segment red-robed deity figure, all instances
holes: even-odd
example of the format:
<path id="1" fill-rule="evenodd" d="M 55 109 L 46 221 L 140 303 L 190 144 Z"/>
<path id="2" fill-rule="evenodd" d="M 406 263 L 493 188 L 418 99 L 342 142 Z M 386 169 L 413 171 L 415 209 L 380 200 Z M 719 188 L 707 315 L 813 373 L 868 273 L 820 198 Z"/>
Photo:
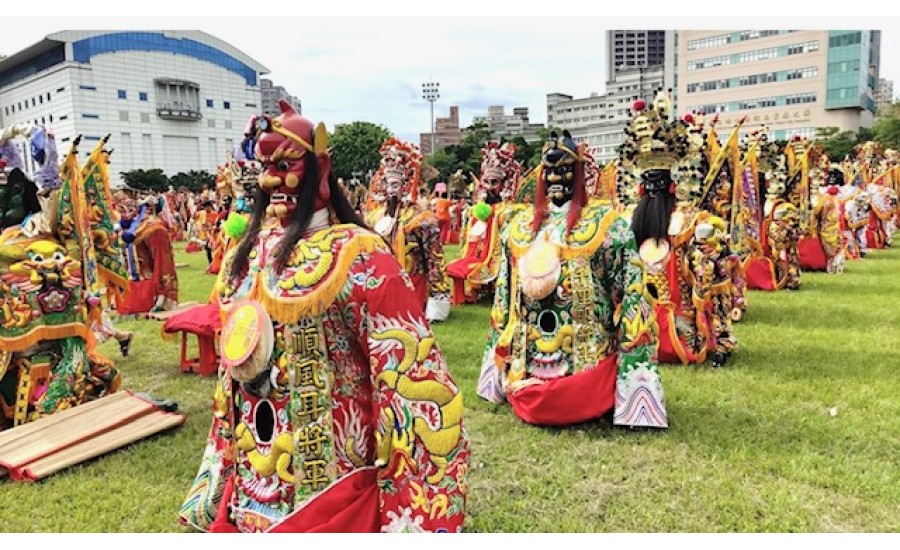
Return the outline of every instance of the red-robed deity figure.
<path id="1" fill-rule="evenodd" d="M 382 237 L 365 227 L 332 176 L 325 126 L 315 126 L 282 100 L 280 117 L 258 117 L 256 155 L 263 168 L 251 219 L 239 244 L 226 256 L 214 290 L 225 320 L 221 341 L 222 356 L 214 398 L 213 423 L 199 473 L 181 509 L 182 521 L 203 530 L 218 532 L 302 532 L 459 531 L 463 525 L 467 488 L 468 437 L 462 423 L 462 394 L 451 377 L 411 281 Z"/>

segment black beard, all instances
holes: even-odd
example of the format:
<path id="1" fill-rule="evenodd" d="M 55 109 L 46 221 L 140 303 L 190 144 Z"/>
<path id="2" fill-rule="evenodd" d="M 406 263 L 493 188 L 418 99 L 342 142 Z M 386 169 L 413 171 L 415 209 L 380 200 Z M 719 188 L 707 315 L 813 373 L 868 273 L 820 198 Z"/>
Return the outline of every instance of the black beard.
<path id="1" fill-rule="evenodd" d="M 395 196 L 389 196 L 387 200 L 387 204 L 385 213 L 389 216 L 394 217 L 398 208 L 400 202 L 399 197 Z"/>
<path id="2" fill-rule="evenodd" d="M 485 198 L 484 202 L 490 205 L 496 204 L 501 202 L 501 198 L 499 194 L 495 192 L 488 191 Z"/>
<path id="3" fill-rule="evenodd" d="M 551 200 L 556 206 L 560 207 L 571 200 L 573 195 L 571 191 L 564 191 L 561 197 L 555 195 Z"/>

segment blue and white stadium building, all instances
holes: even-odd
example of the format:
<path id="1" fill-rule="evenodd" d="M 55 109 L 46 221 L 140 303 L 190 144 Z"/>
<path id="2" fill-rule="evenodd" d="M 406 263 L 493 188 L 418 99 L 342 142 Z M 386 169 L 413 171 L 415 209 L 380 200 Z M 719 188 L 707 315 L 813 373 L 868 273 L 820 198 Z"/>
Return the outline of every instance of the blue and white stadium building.
<path id="1" fill-rule="evenodd" d="M 108 146 L 114 149 L 111 174 L 114 185 L 120 181 L 119 173 L 127 170 L 161 168 L 169 176 L 187 170 L 207 170 L 212 172 L 239 140 L 249 117 L 261 112 L 260 76 L 269 73 L 268 69 L 236 48 L 201 31 L 78 31 L 60 31 L 25 49 L 0 60 L 0 128 L 20 123 L 44 124 L 55 130 L 61 158 L 75 136 L 82 134 L 81 154 L 87 155 L 103 135 L 112 134 Z"/>

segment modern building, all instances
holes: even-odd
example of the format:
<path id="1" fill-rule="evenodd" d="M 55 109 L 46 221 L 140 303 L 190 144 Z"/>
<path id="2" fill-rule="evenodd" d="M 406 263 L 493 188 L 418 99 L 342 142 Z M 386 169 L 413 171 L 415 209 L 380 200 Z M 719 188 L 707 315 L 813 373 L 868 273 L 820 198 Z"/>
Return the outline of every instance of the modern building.
<path id="1" fill-rule="evenodd" d="M 261 112 L 270 116 L 278 116 L 281 112 L 277 102 L 283 99 L 289 102 L 294 108 L 298 114 L 302 114 L 302 105 L 300 99 L 292 95 L 282 86 L 278 86 L 274 85 L 271 79 L 260 78 L 260 87 L 262 100 L 261 105 Z"/>
<path id="2" fill-rule="evenodd" d="M 612 30 L 606 31 L 607 61 L 607 81 L 612 81 L 619 70 L 629 70 L 654 66 L 663 65 L 665 59 L 666 33 L 672 31 L 656 30 Z"/>
<path id="3" fill-rule="evenodd" d="M 269 73 L 267 68 L 222 40 L 200 31 L 58 31 L 0 61 L 0 123 L 3 127 L 18 123 L 45 124 L 54 128 L 61 155 L 75 136 L 82 135 L 81 154 L 88 155 L 102 135 L 111 134 L 109 145 L 113 149 L 111 177 L 117 184 L 120 172 L 136 169 L 162 168 L 168 176 L 191 170 L 214 170 L 239 140 L 249 118 L 261 111 L 260 75 Z"/>
<path id="4" fill-rule="evenodd" d="M 547 126 L 551 128 L 560 128 L 570 131 L 576 143 L 587 143 L 590 151 L 596 160 L 604 163 L 616 157 L 618 147 L 624 140 L 624 129 L 631 119 L 631 107 L 637 99 L 652 100 L 658 90 L 664 87 L 664 72 L 662 64 L 652 67 L 617 71 L 614 80 L 607 82 L 607 90 L 605 94 L 592 93 L 590 97 L 576 99 L 569 95 L 554 93 L 547 95 Z"/>
<path id="5" fill-rule="evenodd" d="M 875 92 L 876 113 L 877 112 L 892 105 L 894 100 L 893 85 L 893 79 L 878 78 L 878 86 Z"/>
<path id="6" fill-rule="evenodd" d="M 843 131 L 871 127 L 875 111 L 875 90 L 879 75 L 880 51 L 880 31 L 840 30 L 767 30 L 709 31 L 679 31 L 677 39 L 678 112 L 698 111 L 710 114 L 717 112 L 720 131 L 730 128 L 743 117 L 747 117 L 742 134 L 764 126 L 770 128 L 770 136 L 775 139 L 788 139 L 794 134 L 812 138 L 819 127 L 836 127 Z"/>
<path id="7" fill-rule="evenodd" d="M 450 106 L 448 117 L 439 117 L 435 119 L 435 151 L 451 145 L 457 145 L 462 141 L 463 134 L 459 124 L 459 113 L 458 106 Z M 428 156 L 432 154 L 431 143 L 431 133 L 420 133 L 420 149 L 423 155 Z"/>
<path id="8" fill-rule="evenodd" d="M 489 106 L 487 115 L 473 117 L 473 124 L 485 124 L 492 134 L 503 137 L 521 137 L 527 141 L 533 141 L 539 139 L 538 130 L 543 129 L 545 125 L 530 123 L 528 107 L 515 107 L 511 115 L 505 114 L 505 106 Z"/>

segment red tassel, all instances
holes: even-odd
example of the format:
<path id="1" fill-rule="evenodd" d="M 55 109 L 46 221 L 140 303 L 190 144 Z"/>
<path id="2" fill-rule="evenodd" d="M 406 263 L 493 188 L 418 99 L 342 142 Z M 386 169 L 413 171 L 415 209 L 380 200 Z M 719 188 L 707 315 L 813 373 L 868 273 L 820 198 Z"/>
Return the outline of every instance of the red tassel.
<path id="1" fill-rule="evenodd" d="M 676 189 L 676 185 L 675 182 L 670 182 L 669 191 L 670 194 L 675 194 Z"/>

